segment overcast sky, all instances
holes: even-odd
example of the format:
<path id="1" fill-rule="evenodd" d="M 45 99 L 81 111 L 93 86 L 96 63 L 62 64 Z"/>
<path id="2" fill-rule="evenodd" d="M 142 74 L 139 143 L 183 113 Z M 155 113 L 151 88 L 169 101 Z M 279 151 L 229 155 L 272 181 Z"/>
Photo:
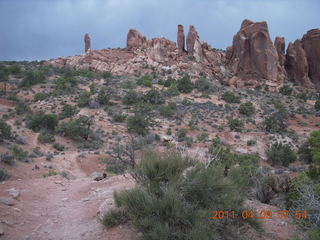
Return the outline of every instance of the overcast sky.
<path id="1" fill-rule="evenodd" d="M 88 32 L 91 37 L 91 45 L 93 49 L 125 47 L 128 28 L 136 28 L 149 39 L 159 36 L 163 36 L 171 40 L 176 41 L 177 24 L 184 24 L 186 34 L 189 24 L 194 24 L 202 40 L 209 42 L 213 47 L 224 49 L 232 43 L 233 35 L 239 30 L 242 20 L 246 18 L 256 21 L 267 21 L 272 39 L 276 36 L 284 36 L 287 43 L 301 37 L 308 30 L 314 28 L 320 28 L 320 0 L 315 0 L 0 0 L 0 60 L 37 60 L 53 58 L 60 56 L 69 56 L 83 53 L 84 49 L 83 34 Z"/>

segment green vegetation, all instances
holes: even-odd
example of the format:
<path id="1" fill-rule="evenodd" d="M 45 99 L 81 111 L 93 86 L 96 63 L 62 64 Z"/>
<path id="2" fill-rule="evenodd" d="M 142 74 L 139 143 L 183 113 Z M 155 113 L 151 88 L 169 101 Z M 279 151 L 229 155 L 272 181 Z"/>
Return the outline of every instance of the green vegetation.
<path id="1" fill-rule="evenodd" d="M 127 127 L 129 132 L 131 133 L 135 133 L 139 135 L 145 136 L 149 131 L 149 129 L 153 123 L 152 124 L 152 120 L 150 117 L 140 113 L 135 112 L 134 115 L 128 117 L 127 122 Z"/>
<path id="2" fill-rule="evenodd" d="M 10 176 L 6 170 L 5 168 L 4 170 L 4 168 L 0 166 L 0 182 L 1 182 L 8 179 Z"/>
<path id="3" fill-rule="evenodd" d="M 62 110 L 59 116 L 59 119 L 63 119 L 73 117 L 77 112 L 77 108 L 78 107 L 74 106 L 68 104 L 64 104 Z"/>
<path id="4" fill-rule="evenodd" d="M 287 131 L 287 127 L 288 127 L 287 123 L 288 115 L 286 112 L 282 111 L 277 111 L 279 112 L 276 112 L 266 118 L 263 123 L 264 126 L 266 131 L 270 133 L 282 133 Z"/>
<path id="5" fill-rule="evenodd" d="M 299 160 L 303 161 L 307 163 L 311 163 L 313 164 L 320 165 L 320 130 L 316 130 L 318 131 L 313 131 L 310 135 L 307 141 L 302 145 L 300 147 L 298 152 L 299 156 Z"/>
<path id="6" fill-rule="evenodd" d="M 148 87 L 152 87 L 151 77 L 149 75 L 145 75 L 141 77 L 137 80 L 137 84 L 143 86 Z"/>
<path id="7" fill-rule="evenodd" d="M 281 94 L 289 96 L 292 94 L 293 90 L 290 86 L 286 85 L 285 85 L 281 87 L 279 91 Z"/>
<path id="8" fill-rule="evenodd" d="M 178 141 L 181 142 L 185 140 L 187 135 L 188 129 L 186 128 L 180 128 L 177 132 Z"/>
<path id="9" fill-rule="evenodd" d="M 193 88 L 194 90 L 194 85 L 191 81 L 189 76 L 187 75 L 184 76 L 177 81 L 177 86 L 178 90 L 182 93 L 188 93 L 192 92 Z"/>
<path id="10" fill-rule="evenodd" d="M 320 111 L 320 99 L 316 101 L 314 107 L 316 111 Z"/>
<path id="11" fill-rule="evenodd" d="M 288 145 L 280 143 L 275 143 L 266 151 L 266 155 L 268 160 L 271 164 L 272 166 L 281 165 L 286 167 L 291 163 L 295 161 L 296 161 L 297 157 L 295 153 L 291 148 L 290 145 Z"/>
<path id="12" fill-rule="evenodd" d="M 53 131 L 58 124 L 58 117 L 54 114 L 46 114 L 43 112 L 40 111 L 33 114 L 30 114 L 28 117 L 28 124 L 27 124 L 29 128 L 36 132 L 42 129 L 46 129 L 52 131 Z"/>
<path id="13" fill-rule="evenodd" d="M 240 103 L 241 101 L 240 102 L 241 97 L 234 94 L 235 93 L 229 92 L 225 92 L 222 96 L 222 98 L 225 102 L 230 103 Z"/>
<path id="14" fill-rule="evenodd" d="M 240 114 L 247 115 L 245 116 L 250 116 L 254 114 L 255 112 L 255 108 L 252 103 L 253 102 L 247 102 L 245 103 L 244 103 L 239 106 L 239 110 Z"/>
<path id="15" fill-rule="evenodd" d="M 195 87 L 196 89 L 204 94 L 210 94 L 212 91 L 212 86 L 207 80 L 205 77 L 200 77 L 195 83 Z"/>
<path id="16" fill-rule="evenodd" d="M 111 92 L 110 88 L 104 88 L 100 90 L 96 99 L 97 102 L 101 105 L 106 105 L 110 104 L 111 96 Z"/>
<path id="17" fill-rule="evenodd" d="M 175 112 L 176 108 L 176 103 L 172 102 L 169 102 L 166 106 L 162 106 L 160 109 L 160 115 L 164 117 L 167 117 L 168 118 L 173 116 Z"/>
<path id="18" fill-rule="evenodd" d="M 39 70 L 35 71 L 28 71 L 23 79 L 20 84 L 20 87 L 30 87 L 37 84 L 42 83 L 44 82 L 46 78 L 45 73 L 43 70 Z"/>
<path id="19" fill-rule="evenodd" d="M 215 209 L 231 209 L 237 212 L 243 210 L 243 201 L 246 191 L 248 174 L 244 164 L 240 163 L 239 167 L 230 166 L 230 171 L 226 176 L 224 168 L 220 163 L 209 166 L 189 158 L 184 158 L 179 154 L 174 152 L 170 152 L 166 154 L 157 154 L 149 151 L 144 153 L 142 159 L 135 167 L 133 174 L 139 185 L 133 189 L 114 193 L 116 207 L 106 214 L 102 221 L 107 226 L 113 226 L 127 221 L 131 221 L 138 231 L 142 233 L 142 239 L 158 240 L 163 239 L 191 240 L 202 239 L 224 239 L 228 236 L 231 239 L 237 239 L 236 229 L 245 223 L 239 218 L 215 221 L 209 218 L 214 216 L 209 214 Z M 241 159 L 251 161 L 250 157 L 241 157 Z"/>
<path id="20" fill-rule="evenodd" d="M 152 89 L 150 90 L 144 94 L 143 99 L 143 101 L 150 104 L 159 105 L 164 103 L 165 101 L 163 96 L 162 93 L 155 89 Z"/>
<path id="21" fill-rule="evenodd" d="M 86 91 L 84 91 L 78 96 L 77 105 L 80 107 L 85 107 L 89 105 L 90 99 L 90 93 Z"/>
<path id="22" fill-rule="evenodd" d="M 10 139 L 11 137 L 11 126 L 7 124 L 7 123 L 2 120 L 0 120 L 0 142 L 6 139 Z"/>
<path id="23" fill-rule="evenodd" d="M 241 132 L 242 131 L 244 126 L 244 122 L 242 120 L 238 119 L 229 119 L 228 122 L 229 127 L 231 131 Z"/>
<path id="24" fill-rule="evenodd" d="M 69 122 L 63 123 L 59 125 L 56 129 L 56 132 L 64 136 L 77 141 L 87 140 L 89 138 L 90 128 L 91 122 L 89 118 L 82 116 L 77 119 L 70 120 Z"/>
<path id="25" fill-rule="evenodd" d="M 17 115 L 22 115 L 28 113 L 32 112 L 31 111 L 29 107 L 26 102 L 20 101 L 18 99 L 17 105 L 16 103 L 15 111 Z"/>
<path id="26" fill-rule="evenodd" d="M 138 93 L 133 90 L 130 90 L 130 91 L 126 93 L 126 94 L 122 100 L 123 104 L 128 105 L 133 105 L 139 102 L 141 99 Z"/>
<path id="27" fill-rule="evenodd" d="M 55 140 L 54 136 L 51 132 L 44 130 L 45 131 L 41 131 L 37 138 L 40 143 L 51 143 L 55 142 Z"/>
<path id="28" fill-rule="evenodd" d="M 51 94 L 47 93 L 36 93 L 34 96 L 34 100 L 35 102 L 44 100 L 51 96 Z"/>
<path id="29" fill-rule="evenodd" d="M 103 72 L 102 74 L 101 72 L 101 77 L 105 79 L 113 78 L 112 77 L 112 73 L 110 72 Z"/>
<path id="30" fill-rule="evenodd" d="M 166 87 L 169 87 L 173 85 L 177 85 L 177 80 L 173 78 L 169 77 L 164 83 L 165 88 Z"/>
<path id="31" fill-rule="evenodd" d="M 23 150 L 22 148 L 17 145 L 13 145 L 11 148 L 13 158 L 16 160 L 23 162 L 29 162 L 28 158 L 27 160 L 28 154 L 28 152 Z"/>
<path id="32" fill-rule="evenodd" d="M 75 77 L 61 77 L 56 80 L 56 89 L 65 92 L 73 92 L 77 85 L 77 81 Z"/>

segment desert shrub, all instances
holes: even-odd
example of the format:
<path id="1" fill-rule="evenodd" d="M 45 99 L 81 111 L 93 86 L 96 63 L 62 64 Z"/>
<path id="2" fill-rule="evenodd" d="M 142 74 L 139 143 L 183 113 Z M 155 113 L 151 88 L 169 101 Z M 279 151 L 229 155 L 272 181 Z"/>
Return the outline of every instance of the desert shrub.
<path id="1" fill-rule="evenodd" d="M 22 148 L 17 145 L 12 145 L 14 146 L 11 146 L 12 155 L 14 158 L 16 160 L 24 162 L 28 162 L 29 160 L 27 159 L 28 155 L 28 152 L 23 150 Z"/>
<path id="2" fill-rule="evenodd" d="M 34 131 L 38 131 L 43 128 L 49 130 L 53 131 L 58 124 L 58 117 L 54 114 L 46 114 L 40 111 L 33 114 L 30 114 L 28 117 L 28 127 Z"/>
<path id="3" fill-rule="evenodd" d="M 134 104 L 133 108 L 133 112 L 137 114 L 140 114 L 145 115 L 150 114 L 153 109 L 154 109 L 154 105 L 151 104 L 143 101 L 140 101 L 135 104 Z"/>
<path id="4" fill-rule="evenodd" d="M 191 81 L 189 76 L 187 75 L 184 76 L 177 81 L 177 87 L 180 92 L 184 93 L 188 93 L 192 92 L 193 88 L 194 90 L 194 85 Z"/>
<path id="5" fill-rule="evenodd" d="M 77 119 L 70 120 L 69 122 L 63 123 L 59 125 L 56 129 L 56 132 L 64 136 L 77 141 L 86 140 L 87 140 L 91 131 L 90 132 L 90 127 L 91 123 L 89 118 L 81 116 Z"/>
<path id="6" fill-rule="evenodd" d="M 207 132 L 201 132 L 203 133 L 199 133 L 197 136 L 197 140 L 200 142 L 204 142 L 208 139 L 208 135 L 209 136 Z"/>
<path id="7" fill-rule="evenodd" d="M 104 88 L 100 90 L 96 99 L 97 102 L 101 105 L 106 105 L 110 104 L 111 96 L 111 91 L 109 87 L 109 91 L 107 88 Z"/>
<path id="8" fill-rule="evenodd" d="M 7 124 L 7 123 L 0 119 L 0 142 L 4 140 L 5 139 L 10 139 L 11 137 L 11 126 Z"/>
<path id="9" fill-rule="evenodd" d="M 186 138 L 186 137 L 188 130 L 187 128 L 180 128 L 177 132 L 178 141 L 181 142 L 185 140 Z"/>
<path id="10" fill-rule="evenodd" d="M 247 146 L 252 146 L 256 144 L 256 140 L 251 139 L 247 141 Z"/>
<path id="11" fill-rule="evenodd" d="M 28 105 L 26 105 L 28 104 L 24 102 L 19 100 L 16 105 L 15 107 L 15 111 L 17 115 L 20 115 L 25 114 L 31 111 Z"/>
<path id="12" fill-rule="evenodd" d="M 68 117 L 73 117 L 77 112 L 77 108 L 78 107 L 74 106 L 68 104 L 64 104 L 61 113 L 59 114 L 59 118 L 61 119 L 70 118 Z"/>
<path id="13" fill-rule="evenodd" d="M 127 122 L 127 127 L 129 132 L 144 136 L 149 132 L 149 128 L 151 127 L 152 123 L 152 121 L 150 117 L 143 114 L 135 113 L 134 114 L 134 115 L 128 117 Z"/>
<path id="14" fill-rule="evenodd" d="M 111 78 L 112 77 L 112 73 L 107 71 L 108 72 L 105 72 L 101 73 L 101 77 L 105 79 Z"/>
<path id="15" fill-rule="evenodd" d="M 61 77 L 56 80 L 56 89 L 57 89 L 64 92 L 73 92 L 77 85 L 77 81 L 75 77 Z"/>
<path id="16" fill-rule="evenodd" d="M 229 119 L 228 122 L 229 127 L 231 131 L 241 132 L 242 131 L 244 126 L 244 122 L 242 120 L 238 119 Z"/>
<path id="17" fill-rule="evenodd" d="M 285 85 L 281 87 L 279 91 L 281 94 L 289 96 L 292 94 L 293 90 L 289 85 Z"/>
<path id="18" fill-rule="evenodd" d="M 175 112 L 176 108 L 176 103 L 172 102 L 169 102 L 166 106 L 162 106 L 160 109 L 160 115 L 164 117 L 167 117 L 168 118 L 173 116 Z"/>
<path id="19" fill-rule="evenodd" d="M 255 113 L 255 108 L 252 103 L 253 102 L 248 102 L 244 103 L 239 106 L 239 110 L 240 114 L 247 115 L 245 116 L 250 116 Z"/>
<path id="20" fill-rule="evenodd" d="M 171 84 L 169 88 L 168 86 L 168 89 L 164 91 L 164 95 L 168 97 L 171 97 L 178 96 L 180 93 L 177 87 L 177 84 Z"/>
<path id="21" fill-rule="evenodd" d="M 51 94 L 45 93 L 36 93 L 33 98 L 34 98 L 34 100 L 35 102 L 40 101 L 47 99 L 50 95 Z"/>
<path id="22" fill-rule="evenodd" d="M 30 87 L 37 84 L 42 83 L 44 82 L 46 77 L 45 76 L 44 72 L 40 70 L 36 70 L 38 71 L 28 71 L 22 81 L 21 81 L 19 86 L 22 87 Z"/>
<path id="23" fill-rule="evenodd" d="M 103 162 L 106 166 L 106 171 L 113 174 L 123 174 L 128 168 L 127 164 L 126 164 L 118 159 L 114 158 L 107 158 L 109 159 L 104 159 Z"/>
<path id="24" fill-rule="evenodd" d="M 177 84 L 177 80 L 173 78 L 169 77 L 164 83 L 165 88 L 166 87 L 169 87 L 173 85 L 176 85 Z"/>
<path id="25" fill-rule="evenodd" d="M 77 105 L 80 107 L 85 107 L 89 105 L 91 99 L 90 98 L 90 93 L 86 91 L 84 91 L 78 96 Z"/>
<path id="26" fill-rule="evenodd" d="M 125 213 L 128 218 L 142 235 L 142 239 L 186 239 L 190 240 L 194 239 L 224 239 L 228 236 L 231 239 L 236 238 L 234 229 L 244 224 L 240 218 L 230 219 L 226 221 L 221 220 L 217 221 L 209 219 L 208 212 L 212 212 L 213 209 L 221 209 L 225 210 L 230 209 L 237 211 L 243 210 L 243 193 L 241 193 L 243 181 L 236 181 L 231 174 L 227 176 L 224 175 L 224 169 L 216 165 L 207 167 L 202 163 L 198 162 L 174 152 L 160 155 L 153 152 L 145 152 L 141 160 L 134 169 L 133 174 L 139 185 L 133 189 L 120 192 L 115 192 L 114 196 L 116 205 L 119 209 Z M 125 219 L 118 222 L 118 218 L 122 219 L 123 214 L 117 212 L 113 213 L 105 213 L 111 220 L 111 227 L 118 223 L 122 223 Z M 234 170 L 235 174 L 240 168 Z"/>
<path id="27" fill-rule="evenodd" d="M 53 145 L 54 146 L 52 147 L 58 151 L 64 151 L 65 147 L 62 145 L 58 143 L 54 143 Z"/>
<path id="28" fill-rule="evenodd" d="M 1 182 L 8 179 L 10 176 L 6 170 L 6 169 L 0 166 L 0 182 Z"/>
<path id="29" fill-rule="evenodd" d="M 126 120 L 127 116 L 128 115 L 120 113 L 116 113 L 112 115 L 112 121 L 115 122 L 124 122 Z"/>
<path id="30" fill-rule="evenodd" d="M 123 223 L 127 222 L 129 219 L 126 213 L 123 209 L 111 209 L 110 211 L 105 214 L 101 220 L 101 222 L 104 226 L 108 227 L 112 227 Z"/>
<path id="31" fill-rule="evenodd" d="M 263 123 L 264 126 L 266 131 L 270 133 L 282 133 L 287 131 L 287 121 L 288 117 L 287 113 L 282 111 L 277 111 L 279 112 L 276 112 L 266 118 Z"/>
<path id="32" fill-rule="evenodd" d="M 299 156 L 299 160 L 303 161 L 307 163 L 312 163 L 318 165 L 320 165 L 320 130 L 316 130 L 311 133 L 308 139 L 305 143 L 301 145 L 298 152 Z"/>
<path id="33" fill-rule="evenodd" d="M 148 87 L 152 87 L 151 77 L 149 75 L 145 75 L 141 77 L 137 80 L 137 84 L 143 86 Z"/>
<path id="34" fill-rule="evenodd" d="M 295 153 L 291 148 L 290 145 L 279 143 L 275 143 L 266 151 L 266 155 L 268 160 L 273 166 L 278 165 L 286 166 L 286 167 L 291 163 L 295 161 L 296 161 L 297 157 Z"/>
<path id="35" fill-rule="evenodd" d="M 44 130 L 40 131 L 40 132 L 38 136 L 38 138 L 37 138 L 40 143 L 53 143 L 55 140 L 54 135 L 52 134 L 53 133 L 45 130 Z"/>
<path id="36" fill-rule="evenodd" d="M 0 154 L 0 163 L 5 163 L 3 164 L 12 165 L 10 166 L 14 165 L 14 157 L 8 153 L 2 153 L 4 154 Z"/>
<path id="37" fill-rule="evenodd" d="M 123 104 L 127 105 L 131 105 L 135 104 L 141 100 L 141 99 L 138 93 L 133 90 L 130 90 L 130 91 L 126 93 L 126 94 L 122 100 Z"/>
<path id="38" fill-rule="evenodd" d="M 207 80 L 205 77 L 200 77 L 195 83 L 195 88 L 199 91 L 203 93 L 208 94 L 212 92 L 212 86 Z"/>
<path id="39" fill-rule="evenodd" d="M 320 111 L 320 99 L 316 101 L 314 105 L 314 107 L 316 111 Z"/>
<path id="40" fill-rule="evenodd" d="M 305 92 L 301 92 L 303 93 L 298 93 L 296 96 L 297 98 L 303 100 L 301 101 L 306 102 L 307 101 L 309 97 L 307 93 Z"/>
<path id="41" fill-rule="evenodd" d="M 225 102 L 230 103 L 240 103 L 240 101 L 241 97 L 234 94 L 235 93 L 229 92 L 225 92 L 222 96 L 222 98 Z"/>
<path id="42" fill-rule="evenodd" d="M 73 70 L 73 76 L 80 76 L 84 77 L 88 79 L 92 79 L 96 78 L 97 75 L 95 75 L 97 74 L 89 70 L 85 69 L 80 69 L 78 70 Z"/>
<path id="43" fill-rule="evenodd" d="M 144 94 L 143 99 L 144 102 L 156 105 L 161 104 L 165 103 L 164 102 L 164 98 L 162 94 L 162 93 L 155 89 L 152 89 L 150 90 Z"/>

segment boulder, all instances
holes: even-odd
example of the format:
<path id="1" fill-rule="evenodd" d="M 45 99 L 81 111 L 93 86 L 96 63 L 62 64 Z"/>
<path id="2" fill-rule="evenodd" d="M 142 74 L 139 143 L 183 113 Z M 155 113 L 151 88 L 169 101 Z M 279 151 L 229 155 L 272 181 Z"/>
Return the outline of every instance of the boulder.
<path id="1" fill-rule="evenodd" d="M 308 64 L 308 73 L 310 80 L 314 83 L 320 83 L 320 29 L 312 29 L 305 34 L 302 39 L 302 46 L 305 52 Z"/>
<path id="2" fill-rule="evenodd" d="M 233 39 L 233 46 L 227 50 L 227 58 L 231 67 L 235 74 L 243 79 L 252 79 L 252 78 L 269 80 L 277 82 L 278 80 L 278 70 L 279 60 L 277 52 L 269 36 L 268 26 L 266 22 L 253 22 L 249 20 L 244 20 L 241 25 L 240 29 Z"/>
<path id="3" fill-rule="evenodd" d="M 107 177 L 107 174 L 106 173 L 98 172 L 94 172 L 90 175 L 91 179 L 93 179 L 95 181 L 100 181 Z"/>
<path id="4" fill-rule="evenodd" d="M 87 32 L 84 36 L 85 48 L 85 52 L 89 52 L 87 51 L 91 50 L 91 42 L 90 37 L 88 33 Z"/>
<path id="5" fill-rule="evenodd" d="M 178 26 L 177 41 L 177 46 L 180 53 L 186 52 L 185 51 L 185 40 L 184 29 L 183 25 L 179 24 Z"/>
<path id="6" fill-rule="evenodd" d="M 144 36 L 139 32 L 135 29 L 130 29 L 127 35 L 127 48 L 128 50 L 132 50 L 140 48 L 146 48 L 147 46 L 147 38 Z"/>
<path id="7" fill-rule="evenodd" d="M 297 40 L 293 43 L 289 43 L 287 50 L 285 65 L 285 68 L 289 79 L 295 82 L 300 85 L 305 86 L 311 86 L 312 84 L 308 76 L 308 69 L 309 71 L 308 63 L 305 52 L 303 48 L 300 40 Z"/>

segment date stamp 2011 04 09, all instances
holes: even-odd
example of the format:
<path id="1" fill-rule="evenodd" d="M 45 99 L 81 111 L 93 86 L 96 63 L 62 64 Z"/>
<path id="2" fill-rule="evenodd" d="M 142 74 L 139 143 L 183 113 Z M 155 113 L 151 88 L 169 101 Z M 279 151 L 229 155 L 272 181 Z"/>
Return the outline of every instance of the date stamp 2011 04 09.
<path id="1" fill-rule="evenodd" d="M 257 219 L 270 219 L 275 218 L 284 219 L 289 217 L 290 216 L 298 220 L 308 219 L 308 215 L 306 210 L 303 211 L 297 210 L 298 211 L 280 210 L 277 211 L 265 210 L 264 209 L 259 212 L 256 212 L 252 210 L 242 210 L 242 211 L 238 213 L 232 210 L 231 211 L 217 210 L 212 211 L 213 216 L 209 217 L 212 219 L 222 220 L 225 219 L 230 219 L 241 218 L 245 220 L 250 218 Z"/>

